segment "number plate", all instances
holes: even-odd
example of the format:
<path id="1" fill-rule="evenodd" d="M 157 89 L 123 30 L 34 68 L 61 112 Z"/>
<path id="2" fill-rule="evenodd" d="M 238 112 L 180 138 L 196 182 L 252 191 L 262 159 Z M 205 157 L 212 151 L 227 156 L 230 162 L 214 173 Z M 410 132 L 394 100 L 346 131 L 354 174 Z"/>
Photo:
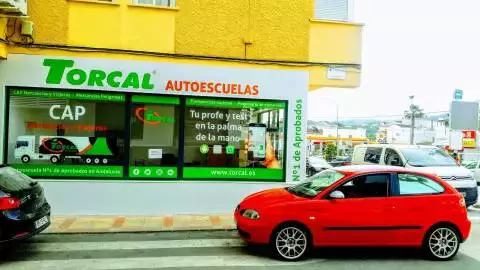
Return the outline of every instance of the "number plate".
<path id="1" fill-rule="evenodd" d="M 35 228 L 37 229 L 43 226 L 48 223 L 49 220 L 47 216 L 45 216 L 35 221 L 34 224 Z"/>

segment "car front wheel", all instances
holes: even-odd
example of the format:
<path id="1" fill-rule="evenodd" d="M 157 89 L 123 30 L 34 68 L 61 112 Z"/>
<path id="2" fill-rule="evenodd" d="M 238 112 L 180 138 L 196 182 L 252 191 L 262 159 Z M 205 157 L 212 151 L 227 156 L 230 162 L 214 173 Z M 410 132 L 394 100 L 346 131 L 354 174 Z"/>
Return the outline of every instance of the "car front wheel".
<path id="1" fill-rule="evenodd" d="M 460 238 L 458 233 L 456 229 L 450 226 L 445 225 L 435 227 L 428 231 L 425 238 L 423 247 L 428 257 L 434 260 L 444 261 L 451 260 L 458 252 L 460 245 Z"/>
<path id="2" fill-rule="evenodd" d="M 293 261 L 302 259 L 308 250 L 309 246 L 309 236 L 306 230 L 300 226 L 296 225 L 285 225 L 276 230 L 271 241 L 271 249 L 275 256 L 283 260 L 289 261 Z"/>

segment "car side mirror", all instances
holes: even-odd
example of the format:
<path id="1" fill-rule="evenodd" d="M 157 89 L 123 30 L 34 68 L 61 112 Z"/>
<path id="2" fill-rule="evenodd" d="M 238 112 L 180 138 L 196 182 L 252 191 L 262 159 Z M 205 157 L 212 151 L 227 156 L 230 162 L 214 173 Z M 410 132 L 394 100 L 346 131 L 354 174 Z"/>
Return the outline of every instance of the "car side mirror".
<path id="1" fill-rule="evenodd" d="M 338 191 L 332 191 L 334 192 L 330 193 L 329 198 L 334 199 L 344 199 L 345 197 L 344 193 L 340 191 L 336 190 Z"/>

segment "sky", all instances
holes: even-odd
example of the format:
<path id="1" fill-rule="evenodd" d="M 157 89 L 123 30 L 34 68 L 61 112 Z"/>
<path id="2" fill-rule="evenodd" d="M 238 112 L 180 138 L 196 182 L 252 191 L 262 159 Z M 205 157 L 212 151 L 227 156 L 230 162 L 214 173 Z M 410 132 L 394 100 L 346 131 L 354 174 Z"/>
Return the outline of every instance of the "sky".
<path id="1" fill-rule="evenodd" d="M 415 95 L 414 102 L 427 112 L 448 111 L 455 88 L 463 89 L 464 95 L 463 100 L 480 100 L 480 14 L 480 0 L 356 0 L 354 21 L 364 23 L 362 49 L 362 69 L 361 86 L 355 89 L 325 88 L 309 93 L 308 116 L 309 120 L 335 120 L 337 103 L 340 119 L 401 115 L 410 104 L 409 95 Z"/>

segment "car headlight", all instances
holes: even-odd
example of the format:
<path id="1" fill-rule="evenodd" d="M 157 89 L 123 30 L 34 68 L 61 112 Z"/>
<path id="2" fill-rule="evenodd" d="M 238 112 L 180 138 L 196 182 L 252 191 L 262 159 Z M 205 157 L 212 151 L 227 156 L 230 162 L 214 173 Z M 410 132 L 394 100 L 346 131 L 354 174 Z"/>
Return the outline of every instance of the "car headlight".
<path id="1" fill-rule="evenodd" d="M 245 209 L 241 215 L 246 218 L 251 219 L 259 219 L 260 217 L 257 211 L 252 209 L 246 209 L 246 211 Z"/>

